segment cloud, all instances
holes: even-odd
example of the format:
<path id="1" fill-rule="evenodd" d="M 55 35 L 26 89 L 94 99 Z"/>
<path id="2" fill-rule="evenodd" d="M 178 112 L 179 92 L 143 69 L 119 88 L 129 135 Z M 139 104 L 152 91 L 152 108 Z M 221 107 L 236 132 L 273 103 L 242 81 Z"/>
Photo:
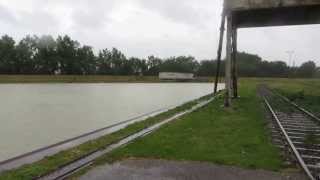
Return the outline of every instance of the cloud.
<path id="1" fill-rule="evenodd" d="M 0 15 L 1 35 L 7 34 L 18 40 L 29 34 L 35 34 L 39 36 L 49 34 L 54 36 L 66 34 L 84 44 L 93 46 L 95 50 L 106 48 L 116 47 L 122 50 L 129 56 L 145 57 L 151 54 L 163 57 L 182 55 L 193 55 L 198 59 L 212 59 L 216 57 L 220 20 L 222 8 L 222 0 L 107 0 L 0 0 Z M 255 53 L 268 60 L 287 60 L 288 56 L 285 52 L 289 50 L 294 50 L 297 64 L 307 60 L 317 60 L 320 65 L 320 55 L 318 48 L 320 25 L 304 26 L 239 29 L 239 50 Z"/>
<path id="2" fill-rule="evenodd" d="M 201 3 L 204 6 L 199 6 L 199 1 L 195 0 L 160 0 L 162 1 L 156 0 L 139 0 L 138 2 L 140 3 L 142 7 L 149 10 L 149 11 L 157 13 L 161 15 L 165 18 L 169 20 L 173 21 L 177 23 L 183 23 L 187 25 L 201 27 L 205 26 L 208 22 L 208 18 L 212 19 L 211 13 L 210 13 L 206 7 L 210 6 L 214 8 L 215 4 L 221 4 L 216 1 L 203 0 Z"/>
<path id="3" fill-rule="evenodd" d="M 242 51 L 247 51 L 258 54 L 264 58 L 264 59 L 273 61 L 276 60 L 280 60 L 285 61 L 289 64 L 289 57 L 286 51 L 294 51 L 294 59 L 296 66 L 308 60 L 316 61 L 320 66 L 320 53 L 316 50 L 318 45 L 317 45 L 320 40 L 319 32 L 320 30 L 320 25 L 307 25 L 305 26 L 297 26 L 275 27 L 256 28 L 240 29 L 239 32 L 239 49 Z M 294 62 L 290 62 L 291 66 Z"/>
<path id="4" fill-rule="evenodd" d="M 0 22 L 12 25 L 15 24 L 17 24 L 17 22 L 16 18 L 12 12 L 11 13 L 9 9 L 2 5 L 0 5 Z"/>
<path id="5" fill-rule="evenodd" d="M 21 12 L 19 17 L 17 27 L 23 31 L 23 30 L 35 33 L 39 33 L 48 34 L 52 33 L 56 31 L 57 31 L 58 26 L 54 26 L 59 23 L 58 19 L 55 18 L 55 17 L 48 13 L 43 11 L 38 11 L 33 13 L 25 12 Z"/>
<path id="6" fill-rule="evenodd" d="M 91 1 L 86 1 L 82 0 L 80 4 L 73 8 L 72 18 L 74 24 L 74 28 L 78 28 L 92 30 L 99 28 L 102 28 L 109 24 L 112 20 L 110 17 L 115 6 L 116 2 L 115 0 L 108 0 L 107 3 L 103 0 L 98 0 L 94 1 L 94 3 Z"/>
<path id="7" fill-rule="evenodd" d="M 11 7 L 7 7 L 0 4 L 0 23 L 2 23 L 2 27 L 4 31 L 4 33 L 18 35 L 19 38 L 21 38 L 22 34 L 49 34 L 53 33 L 57 31 L 57 24 L 58 22 L 56 18 L 47 12 L 45 11 L 40 10 L 32 12 L 19 9 L 12 10 L 12 8 Z M 13 37 L 16 38 L 18 37 Z"/>

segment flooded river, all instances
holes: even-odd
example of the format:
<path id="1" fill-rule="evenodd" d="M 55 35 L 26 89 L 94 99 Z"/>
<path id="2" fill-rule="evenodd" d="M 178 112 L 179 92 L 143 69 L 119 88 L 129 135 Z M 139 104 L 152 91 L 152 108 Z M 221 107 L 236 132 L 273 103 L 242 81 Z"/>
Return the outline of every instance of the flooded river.
<path id="1" fill-rule="evenodd" d="M 111 83 L 109 84 L 0 84 L 0 161 L 49 145 L 104 127 L 166 107 L 173 106 L 195 99 L 210 93 L 213 91 L 213 84 L 207 83 L 162 83 L 142 84 Z"/>

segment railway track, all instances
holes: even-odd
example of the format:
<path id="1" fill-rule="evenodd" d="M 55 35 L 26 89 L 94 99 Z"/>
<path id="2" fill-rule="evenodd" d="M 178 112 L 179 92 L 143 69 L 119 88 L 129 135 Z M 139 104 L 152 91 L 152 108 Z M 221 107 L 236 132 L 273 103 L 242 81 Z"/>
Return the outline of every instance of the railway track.
<path id="1" fill-rule="evenodd" d="M 291 156 L 294 157 L 294 162 L 298 164 L 303 170 L 308 177 L 312 180 L 320 180 L 320 119 L 311 113 L 286 99 L 286 98 L 278 94 L 272 92 L 265 87 L 261 87 L 259 90 L 263 98 L 267 108 L 270 112 L 272 116 L 272 124 L 271 124 L 273 140 L 276 144 Z"/>

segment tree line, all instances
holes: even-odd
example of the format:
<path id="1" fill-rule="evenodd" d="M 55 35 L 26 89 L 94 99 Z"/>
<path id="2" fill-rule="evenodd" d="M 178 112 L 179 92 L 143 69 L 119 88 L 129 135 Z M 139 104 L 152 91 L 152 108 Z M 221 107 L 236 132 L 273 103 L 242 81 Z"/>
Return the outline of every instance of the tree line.
<path id="1" fill-rule="evenodd" d="M 213 60 L 207 60 L 197 61 L 193 56 L 182 56 L 166 58 L 165 59 L 153 56 L 150 56 L 145 59 L 133 57 L 127 57 L 119 50 L 115 48 L 109 49 L 104 49 L 95 54 L 91 46 L 83 45 L 68 36 L 59 36 L 55 39 L 51 36 L 27 36 L 18 42 L 7 35 L 3 35 L 0 40 L 0 74 L 46 74 L 51 75 L 55 74 L 74 75 L 138 75 L 157 76 L 159 72 L 178 72 L 193 73 L 198 76 L 214 76 L 216 72 L 217 61 Z M 299 67 L 289 67 L 286 63 L 281 61 L 272 62 L 264 61 L 260 56 L 242 52 L 237 54 L 238 64 L 238 71 L 240 76 L 251 77 L 311 77 L 320 76 L 319 70 L 314 62 L 310 61 L 303 64 Z M 224 62 L 222 60 L 221 75 L 224 75 Z"/>

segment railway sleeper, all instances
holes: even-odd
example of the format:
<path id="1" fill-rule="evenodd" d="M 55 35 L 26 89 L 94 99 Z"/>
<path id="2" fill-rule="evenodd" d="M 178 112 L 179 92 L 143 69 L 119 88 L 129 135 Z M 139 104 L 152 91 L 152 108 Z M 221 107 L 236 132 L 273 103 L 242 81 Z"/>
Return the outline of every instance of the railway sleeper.
<path id="1" fill-rule="evenodd" d="M 301 156 L 304 160 L 306 162 L 309 164 L 319 164 L 320 162 L 320 156 L 315 156 L 309 155 L 301 154 Z"/>
<path id="2" fill-rule="evenodd" d="M 307 164 L 307 167 L 312 170 L 319 171 L 320 171 L 320 164 Z"/>
<path id="3" fill-rule="evenodd" d="M 301 126 L 289 125 L 283 124 L 283 126 L 285 129 L 289 128 L 300 129 L 305 130 L 316 131 L 320 131 L 320 127 L 310 126 Z"/>
<path id="4" fill-rule="evenodd" d="M 316 149 L 320 149 L 319 147 L 320 145 L 318 141 L 313 142 L 307 139 L 309 138 L 306 136 L 290 136 L 289 134 L 290 139 L 293 141 L 297 142 L 301 142 L 302 146 L 304 144 L 306 146 L 316 147 L 314 148 Z"/>
<path id="5" fill-rule="evenodd" d="M 317 124 L 307 123 L 303 123 L 289 122 L 281 122 L 283 126 L 284 125 L 294 126 L 303 127 L 313 127 L 317 126 Z"/>
<path id="6" fill-rule="evenodd" d="M 320 163 L 320 156 L 311 156 L 309 155 L 301 154 L 301 157 L 305 159 L 314 159 L 319 161 Z"/>
<path id="7" fill-rule="evenodd" d="M 316 130 L 320 130 L 320 127 L 319 127 L 315 125 L 295 125 L 283 123 L 282 122 L 282 126 L 287 127 L 292 127 L 300 129 L 307 129 Z"/>
<path id="8" fill-rule="evenodd" d="M 296 132 L 309 133 L 320 133 L 320 130 L 313 130 L 303 129 L 289 128 L 285 128 L 288 133 L 288 131 L 292 132 Z"/>
<path id="9" fill-rule="evenodd" d="M 303 120 L 304 121 L 305 120 L 310 121 L 309 117 L 307 115 L 303 115 L 299 116 L 295 115 L 296 116 L 288 116 L 284 118 L 291 120 L 296 120 L 300 121 Z"/>
<path id="10" fill-rule="evenodd" d="M 304 159 L 304 160 L 306 164 L 309 164 L 309 165 L 315 165 L 315 166 L 319 166 L 319 168 L 320 168 L 320 161 L 312 160 L 312 159 Z M 320 169 L 319 170 L 320 170 Z"/>
<path id="11" fill-rule="evenodd" d="M 311 145 L 303 143 L 295 144 L 294 142 L 294 144 L 296 147 L 297 148 L 312 149 L 320 149 L 320 145 L 316 144 L 311 144 Z"/>
<path id="12" fill-rule="evenodd" d="M 279 134 L 273 134 L 270 136 L 274 139 L 281 139 L 283 137 Z"/>
<path id="13" fill-rule="evenodd" d="M 301 120 L 308 120 L 308 118 L 304 115 L 298 115 L 297 113 L 289 115 L 285 113 L 281 112 L 276 112 L 277 117 L 281 118 L 281 119 L 296 120 L 300 121 Z"/>
<path id="14" fill-rule="evenodd" d="M 282 133 L 278 130 L 276 129 L 272 129 L 274 130 L 271 130 L 271 134 L 280 134 Z"/>
<path id="15" fill-rule="evenodd" d="M 290 124 L 288 123 L 295 124 L 305 126 L 305 125 L 308 126 L 318 127 L 319 128 L 320 127 L 319 124 L 315 123 L 317 122 L 311 121 L 303 121 L 299 122 L 295 121 L 287 121 L 283 123 L 286 123 Z"/>
<path id="16" fill-rule="evenodd" d="M 286 132 L 290 135 L 291 133 L 291 135 L 300 136 L 304 136 L 302 137 L 310 135 L 316 136 L 319 136 L 320 138 L 320 134 L 315 133 L 315 135 L 313 132 L 305 133 L 299 132 L 290 131 Z"/>
<path id="17" fill-rule="evenodd" d="M 320 156 L 320 150 L 316 149 L 303 148 L 299 147 L 297 148 L 296 149 L 300 152 L 298 153 L 303 154 L 311 156 Z"/>
<path id="18" fill-rule="evenodd" d="M 309 126 L 313 126 L 314 127 L 319 125 L 312 123 L 301 122 L 291 121 L 281 121 L 282 124 L 296 125 L 300 126 L 298 125 L 302 126 L 306 126 L 305 125 Z"/>

